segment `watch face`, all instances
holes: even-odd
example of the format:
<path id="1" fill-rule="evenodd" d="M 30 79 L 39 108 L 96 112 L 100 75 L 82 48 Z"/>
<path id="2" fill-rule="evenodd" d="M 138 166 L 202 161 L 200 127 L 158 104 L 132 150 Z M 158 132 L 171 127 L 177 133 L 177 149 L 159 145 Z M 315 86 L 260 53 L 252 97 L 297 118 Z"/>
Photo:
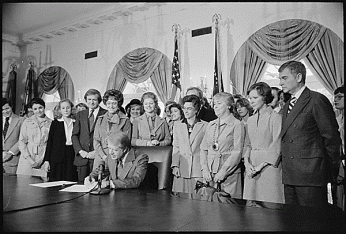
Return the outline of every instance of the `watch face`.
<path id="1" fill-rule="evenodd" d="M 216 142 L 214 142 L 212 146 L 212 149 L 216 151 L 219 149 L 218 143 Z"/>

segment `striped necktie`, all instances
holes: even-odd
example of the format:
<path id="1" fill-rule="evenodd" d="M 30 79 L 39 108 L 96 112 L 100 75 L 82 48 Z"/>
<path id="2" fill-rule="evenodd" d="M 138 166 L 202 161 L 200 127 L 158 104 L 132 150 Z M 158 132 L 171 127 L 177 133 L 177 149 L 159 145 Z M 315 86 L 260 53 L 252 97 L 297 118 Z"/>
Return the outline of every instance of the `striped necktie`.
<path id="1" fill-rule="evenodd" d="M 286 113 L 290 113 L 290 112 L 295 104 L 297 100 L 296 97 L 293 96 L 290 101 L 288 108 L 288 112 Z"/>

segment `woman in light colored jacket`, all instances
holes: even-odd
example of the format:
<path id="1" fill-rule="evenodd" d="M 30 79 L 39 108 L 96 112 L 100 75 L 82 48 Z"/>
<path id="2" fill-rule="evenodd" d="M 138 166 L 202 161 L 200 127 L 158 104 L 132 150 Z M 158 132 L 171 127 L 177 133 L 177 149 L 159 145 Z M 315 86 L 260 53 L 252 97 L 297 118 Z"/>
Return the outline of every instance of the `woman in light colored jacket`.
<path id="1" fill-rule="evenodd" d="M 31 175 L 38 176 L 42 177 L 42 179 L 47 180 L 47 169 L 41 167 L 45 153 L 47 140 L 48 140 L 49 131 L 52 120 L 48 118 L 45 114 L 45 102 L 40 98 L 34 98 L 31 102 L 32 110 L 33 108 L 34 115 L 29 118 L 25 119 L 22 126 L 18 144 L 21 155 L 19 161 L 17 170 L 17 174 Z"/>

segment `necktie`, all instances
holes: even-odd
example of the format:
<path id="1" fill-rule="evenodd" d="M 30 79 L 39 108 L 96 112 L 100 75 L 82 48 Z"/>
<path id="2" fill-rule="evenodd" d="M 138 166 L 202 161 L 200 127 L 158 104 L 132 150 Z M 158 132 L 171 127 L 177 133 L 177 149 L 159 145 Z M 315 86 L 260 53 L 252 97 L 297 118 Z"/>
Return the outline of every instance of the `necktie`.
<path id="1" fill-rule="evenodd" d="M 7 131 L 9 127 L 9 117 L 6 117 L 5 119 L 5 123 L 3 131 L 3 136 L 5 139 Z"/>
<path id="2" fill-rule="evenodd" d="M 89 125 L 90 133 L 92 131 L 94 123 L 94 113 L 93 115 L 94 110 L 92 109 L 89 116 Z"/>
<path id="3" fill-rule="evenodd" d="M 117 177 L 118 179 L 121 173 L 123 168 L 122 161 L 123 160 L 119 159 L 117 161 Z"/>
<path id="4" fill-rule="evenodd" d="M 292 97 L 289 104 L 288 108 L 288 112 L 289 114 L 295 104 L 297 100 L 296 97 Z"/>

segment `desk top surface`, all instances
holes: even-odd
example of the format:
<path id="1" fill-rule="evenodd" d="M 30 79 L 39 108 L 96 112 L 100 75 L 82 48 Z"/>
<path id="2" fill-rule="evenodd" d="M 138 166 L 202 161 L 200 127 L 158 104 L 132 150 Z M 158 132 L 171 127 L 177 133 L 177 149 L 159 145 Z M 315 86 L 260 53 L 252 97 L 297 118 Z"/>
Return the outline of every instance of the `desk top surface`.
<path id="1" fill-rule="evenodd" d="M 346 230 L 345 214 L 339 210 L 331 209 L 326 213 L 315 209 L 303 207 L 293 208 L 288 207 L 278 210 L 262 208 L 248 207 L 242 205 L 226 204 L 195 200 L 170 196 L 168 191 L 149 191 L 134 189 L 113 191 L 109 194 L 101 196 L 79 193 L 58 192 L 62 187 L 41 188 L 28 185 L 43 182 L 36 178 L 32 178 L 3 175 L 3 217 L 4 231 L 24 231 L 47 232 L 56 231 L 60 232 L 71 231 L 94 231 L 98 232 L 109 231 L 313 231 Z"/>

